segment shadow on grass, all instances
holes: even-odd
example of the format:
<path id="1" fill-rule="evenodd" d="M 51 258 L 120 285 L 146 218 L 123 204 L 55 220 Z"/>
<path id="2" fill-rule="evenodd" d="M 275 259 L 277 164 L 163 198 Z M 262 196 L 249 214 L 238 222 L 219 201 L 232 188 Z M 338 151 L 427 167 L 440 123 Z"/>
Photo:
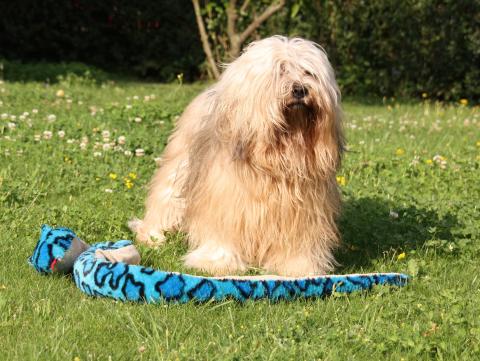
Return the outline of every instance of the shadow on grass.
<path id="1" fill-rule="evenodd" d="M 20 82 L 43 82 L 52 84 L 64 81 L 73 81 L 91 84 L 101 84 L 107 81 L 128 82 L 136 79 L 132 76 L 128 76 L 122 73 L 106 71 L 94 66 L 76 62 L 65 62 L 61 63 L 41 62 L 25 63 L 18 61 L 5 60 L 0 58 L 0 63 L 3 64 L 3 74 L 0 70 L 0 74 L 5 81 Z"/>
<path id="2" fill-rule="evenodd" d="M 406 251 L 421 248 L 425 243 L 433 238 L 452 241 L 454 237 L 451 231 L 459 225 L 457 218 L 450 213 L 440 216 L 434 211 L 412 206 L 394 210 L 398 215 L 390 214 L 391 208 L 387 202 L 377 198 L 360 198 L 358 199 L 345 199 L 343 206 L 343 210 L 340 222 L 340 231 L 343 239 L 341 248 L 337 251 L 336 258 L 340 265 L 337 270 L 340 274 L 345 270 L 357 269 L 371 265 L 373 260 L 383 257 L 385 252 L 393 250 Z"/>

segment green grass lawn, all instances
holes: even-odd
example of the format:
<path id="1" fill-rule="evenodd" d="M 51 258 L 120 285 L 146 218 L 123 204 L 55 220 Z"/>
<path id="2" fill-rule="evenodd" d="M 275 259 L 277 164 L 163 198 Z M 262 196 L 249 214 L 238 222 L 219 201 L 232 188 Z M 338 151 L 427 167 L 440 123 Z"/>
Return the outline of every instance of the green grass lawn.
<path id="1" fill-rule="evenodd" d="M 413 276 L 411 283 L 404 289 L 380 288 L 347 296 L 335 295 L 327 299 L 272 304 L 265 301 L 238 304 L 234 302 L 178 305 L 141 305 L 87 297 L 78 290 L 70 277 L 42 277 L 27 265 L 26 259 L 31 254 L 43 223 L 68 226 L 89 242 L 133 238 L 125 223 L 132 217 L 142 215 L 147 184 L 156 167 L 155 158 L 160 156 L 176 119 L 190 100 L 203 89 L 203 85 L 124 83 L 106 83 L 100 87 L 81 77 L 67 77 L 57 84 L 1 82 L 0 94 L 0 360 L 174 360 L 178 359 L 275 360 L 457 360 L 478 360 L 480 356 L 480 205 L 480 109 L 459 104 L 445 105 L 431 102 L 399 103 L 392 99 L 366 103 L 345 100 L 348 148 L 338 181 L 345 199 L 341 227 L 343 246 L 338 251 L 339 273 L 385 271 L 407 272 Z M 181 234 L 170 234 L 166 245 L 158 249 L 140 248 L 144 264 L 176 271 L 187 271 L 180 262 L 186 248 Z"/>

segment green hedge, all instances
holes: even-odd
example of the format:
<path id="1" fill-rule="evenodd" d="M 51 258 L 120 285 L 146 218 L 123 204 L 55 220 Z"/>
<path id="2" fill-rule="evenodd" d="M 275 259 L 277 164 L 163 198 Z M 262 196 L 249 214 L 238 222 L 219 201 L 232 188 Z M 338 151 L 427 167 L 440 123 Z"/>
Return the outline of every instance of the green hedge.
<path id="1" fill-rule="evenodd" d="M 430 97 L 451 100 L 462 98 L 480 99 L 480 1 L 476 0 L 407 0 L 403 1 L 393 0 L 371 1 L 354 0 L 342 1 L 303 0 L 305 1 L 291 1 L 284 11 L 283 21 L 271 21 L 269 28 L 283 27 L 288 34 L 302 36 L 315 40 L 325 47 L 337 71 L 339 81 L 345 93 L 410 96 L 420 96 L 425 93 Z M 301 7 L 294 17 L 296 10 L 297 3 Z"/>
<path id="2" fill-rule="evenodd" d="M 9 60 L 56 62 L 82 62 L 97 66 L 109 71 L 117 71 L 164 80 L 171 80 L 179 73 L 184 73 L 184 79 L 193 80 L 199 75 L 198 66 L 203 60 L 203 53 L 199 43 L 194 15 L 190 0 L 133 1 L 115 0 L 90 1 L 86 0 L 41 0 L 18 0 L 10 2 L 3 2 L 0 8 L 0 56 Z"/>
<path id="3" fill-rule="evenodd" d="M 257 36 L 276 34 L 299 35 L 313 40 L 324 46 L 337 72 L 339 82 L 344 93 L 357 95 L 420 96 L 425 93 L 430 97 L 449 100 L 464 98 L 477 101 L 480 97 L 480 0 L 388 0 L 376 1 L 354 0 L 287 0 L 287 5 L 264 25 Z M 19 0 L 2 5 L 0 21 L 0 57 L 30 62 L 39 61 L 85 62 L 107 70 L 119 70 L 127 73 L 160 80 L 171 80 L 179 73 L 183 73 L 186 80 L 195 80 L 202 74 L 204 58 L 190 0 L 135 1 L 111 0 L 96 2 L 84 0 L 54 1 Z M 250 7 L 258 10 L 269 1 L 263 0 L 252 0 Z M 217 0 L 217 8 L 225 7 L 226 0 Z M 241 21 L 248 22 L 251 15 L 241 16 Z"/>

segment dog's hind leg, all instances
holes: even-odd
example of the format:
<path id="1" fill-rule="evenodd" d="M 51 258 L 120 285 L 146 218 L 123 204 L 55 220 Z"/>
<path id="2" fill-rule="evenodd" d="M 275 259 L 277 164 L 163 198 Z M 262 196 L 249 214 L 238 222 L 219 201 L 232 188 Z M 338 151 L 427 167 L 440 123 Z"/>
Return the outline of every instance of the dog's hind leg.
<path id="1" fill-rule="evenodd" d="M 210 100 L 208 90 L 197 97 L 187 108 L 184 113 L 178 121 L 175 131 L 169 139 L 168 144 L 162 157 L 161 167 L 157 171 L 150 184 L 150 188 L 146 203 L 144 220 L 134 219 L 129 222 L 129 226 L 137 235 L 139 241 L 153 245 L 162 243 L 164 239 L 163 231 L 174 230 L 180 228 L 184 217 L 185 203 L 183 192 L 184 184 L 187 177 L 190 145 L 192 140 L 201 127 L 209 109 Z"/>
<path id="2" fill-rule="evenodd" d="M 184 210 L 184 201 L 181 195 L 181 191 L 183 186 L 187 160 L 183 157 L 179 156 L 174 159 L 168 159 L 157 172 L 151 182 L 149 194 L 146 201 L 146 212 L 143 220 L 136 219 L 132 219 L 128 224 L 131 230 L 136 233 L 137 240 L 150 245 L 162 244 L 164 240 L 164 231 L 175 230 L 181 226 Z"/>

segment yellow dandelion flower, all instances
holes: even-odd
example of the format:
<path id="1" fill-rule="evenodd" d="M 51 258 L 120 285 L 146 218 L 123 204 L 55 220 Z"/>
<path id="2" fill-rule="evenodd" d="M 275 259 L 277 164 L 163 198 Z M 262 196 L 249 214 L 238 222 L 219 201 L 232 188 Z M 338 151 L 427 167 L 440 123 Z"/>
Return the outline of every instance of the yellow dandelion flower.
<path id="1" fill-rule="evenodd" d="M 434 162 L 433 161 L 432 159 L 427 159 L 426 161 L 425 159 L 425 163 L 430 165 Z"/>
<path id="2" fill-rule="evenodd" d="M 56 92 L 56 96 L 59 97 L 64 97 L 65 94 L 63 90 L 61 89 L 60 89 Z"/>
<path id="3" fill-rule="evenodd" d="M 464 98 L 463 98 L 461 99 L 460 99 L 459 103 L 464 106 L 468 105 L 468 100 Z"/>
<path id="4" fill-rule="evenodd" d="M 422 94 L 422 98 L 424 98 L 424 99 L 428 97 L 428 93 L 424 92 Z"/>
<path id="5" fill-rule="evenodd" d="M 125 185 L 127 189 L 131 189 L 134 185 L 133 181 L 132 183 L 131 180 L 127 179 L 125 179 L 125 180 Z"/>
<path id="6" fill-rule="evenodd" d="M 405 150 L 402 148 L 397 148 L 395 153 L 397 156 L 401 156 L 405 154 Z"/>
<path id="7" fill-rule="evenodd" d="M 117 178 L 117 174 L 115 173 L 109 173 L 109 178 L 113 180 L 116 180 Z"/>
<path id="8" fill-rule="evenodd" d="M 476 142 L 476 146 L 479 147 L 480 147 L 480 140 Z"/>
<path id="9" fill-rule="evenodd" d="M 336 177 L 337 183 L 341 186 L 345 186 L 346 184 L 346 177 L 344 176 L 338 176 Z"/>
<path id="10" fill-rule="evenodd" d="M 132 179 L 135 180 L 137 178 L 137 174 L 133 172 L 131 172 L 127 175 Z"/>
<path id="11" fill-rule="evenodd" d="M 397 260 L 400 261 L 406 258 L 406 256 L 405 252 L 400 253 L 397 257 Z"/>

